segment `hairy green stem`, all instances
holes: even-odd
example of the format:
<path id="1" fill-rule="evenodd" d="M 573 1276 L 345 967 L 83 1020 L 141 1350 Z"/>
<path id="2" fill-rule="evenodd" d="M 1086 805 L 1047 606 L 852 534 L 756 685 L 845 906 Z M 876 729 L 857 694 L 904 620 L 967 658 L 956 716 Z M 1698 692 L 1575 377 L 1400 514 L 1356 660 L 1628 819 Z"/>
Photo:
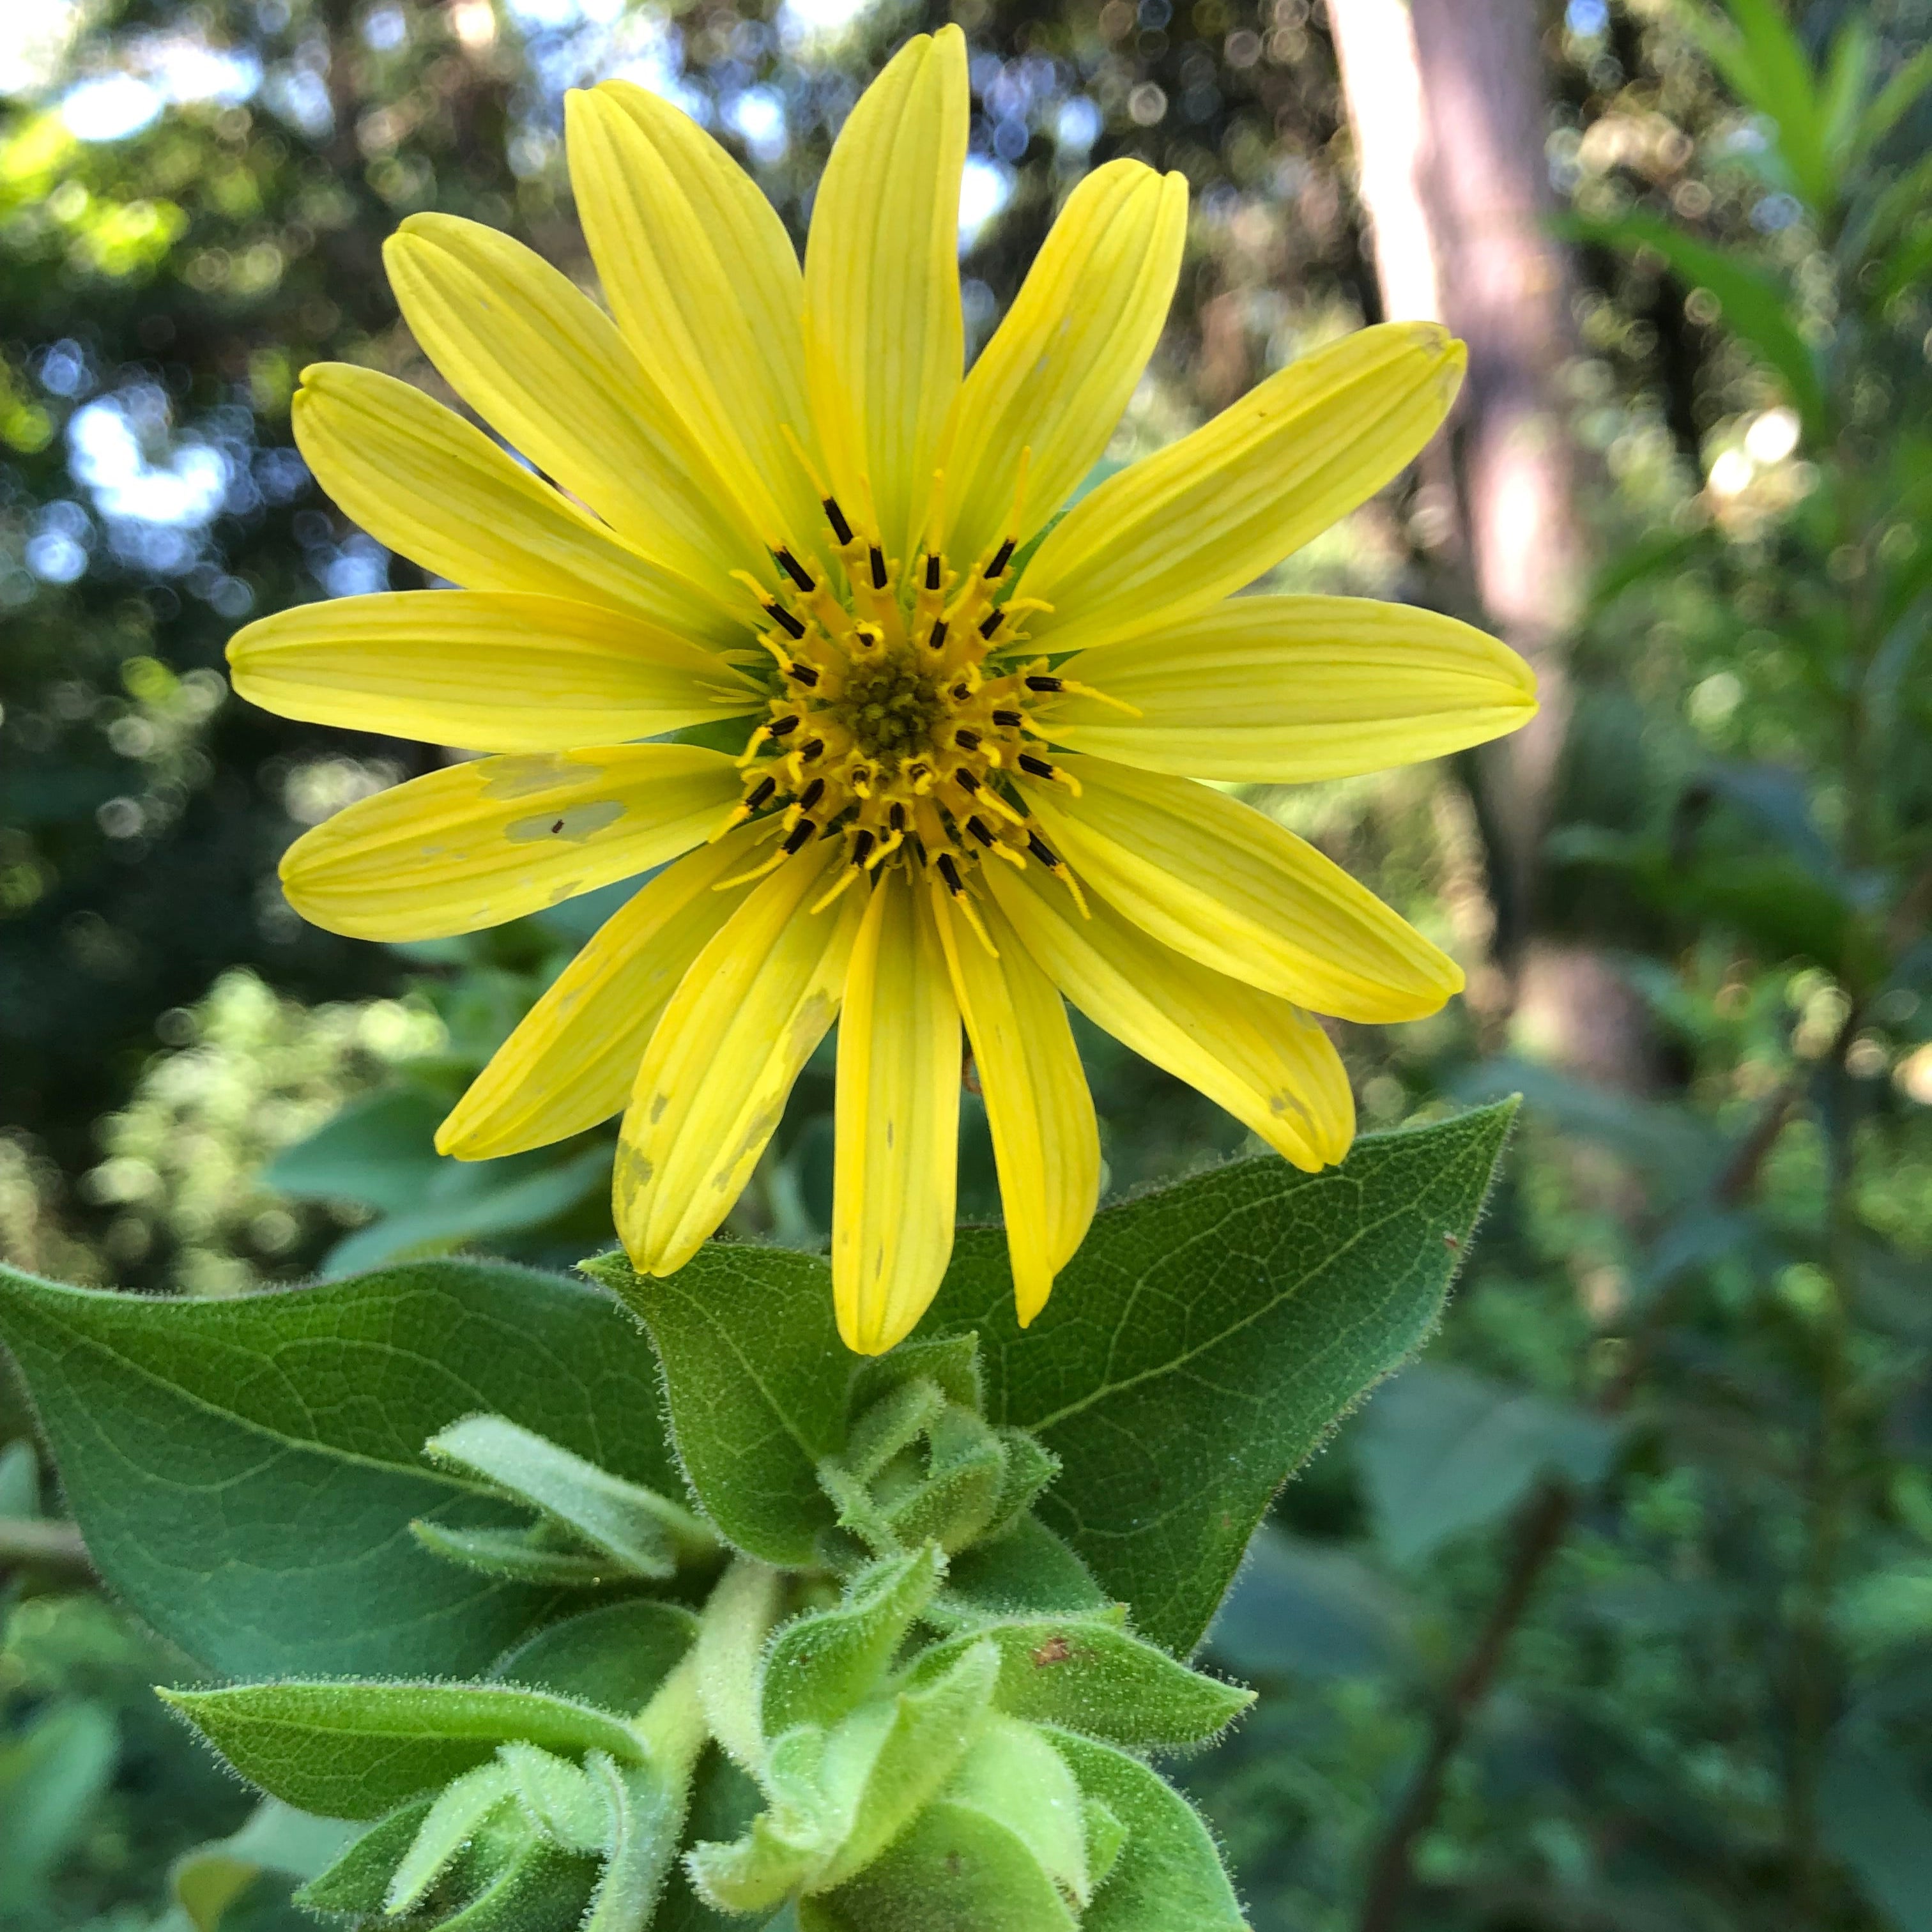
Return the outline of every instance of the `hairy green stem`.
<path id="1" fill-rule="evenodd" d="M 755 1771 L 763 1757 L 763 1739 L 757 1704 L 760 1659 L 765 1639 L 778 1618 L 784 1585 L 782 1572 L 742 1555 L 736 1558 L 716 1586 L 702 1614 L 699 1634 L 692 1653 L 694 1686 L 707 1730 L 735 1762 L 748 1772 Z"/>

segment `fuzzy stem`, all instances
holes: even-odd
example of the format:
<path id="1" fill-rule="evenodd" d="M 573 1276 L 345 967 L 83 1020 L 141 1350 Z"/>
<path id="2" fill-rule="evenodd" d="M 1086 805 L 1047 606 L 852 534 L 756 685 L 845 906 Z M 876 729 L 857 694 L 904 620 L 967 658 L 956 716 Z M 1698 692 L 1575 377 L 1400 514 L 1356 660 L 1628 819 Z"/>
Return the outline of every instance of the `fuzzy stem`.
<path id="1" fill-rule="evenodd" d="M 740 1767 L 754 1773 L 764 1754 L 757 1703 L 760 1656 L 766 1637 L 778 1618 L 784 1580 L 781 1572 L 748 1556 L 736 1557 L 716 1585 L 703 1611 L 699 1633 L 692 1653 L 694 1687 L 710 1733 Z"/>

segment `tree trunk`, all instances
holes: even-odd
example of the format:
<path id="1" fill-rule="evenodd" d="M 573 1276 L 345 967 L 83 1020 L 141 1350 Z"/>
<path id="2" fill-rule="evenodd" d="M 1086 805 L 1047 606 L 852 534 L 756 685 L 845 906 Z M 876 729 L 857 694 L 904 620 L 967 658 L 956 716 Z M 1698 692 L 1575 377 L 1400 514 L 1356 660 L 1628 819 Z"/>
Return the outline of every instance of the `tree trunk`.
<path id="1" fill-rule="evenodd" d="M 1532 662 L 1541 683 L 1541 715 L 1484 759 L 1486 818 L 1493 829 L 1498 954 L 1513 976 L 1522 972 L 1531 926 L 1538 856 L 1569 709 L 1563 647 L 1579 604 L 1586 546 L 1576 508 L 1574 452 L 1564 430 L 1561 370 L 1573 350 L 1569 264 L 1546 227 L 1552 206 L 1544 153 L 1546 100 L 1536 10 L 1528 0 L 1331 0 L 1328 6 L 1358 154 L 1360 197 L 1372 232 L 1378 281 L 1388 318 L 1440 320 L 1469 344 L 1469 372 L 1446 453 L 1425 470 L 1424 530 L 1462 574 L 1480 616 Z"/>

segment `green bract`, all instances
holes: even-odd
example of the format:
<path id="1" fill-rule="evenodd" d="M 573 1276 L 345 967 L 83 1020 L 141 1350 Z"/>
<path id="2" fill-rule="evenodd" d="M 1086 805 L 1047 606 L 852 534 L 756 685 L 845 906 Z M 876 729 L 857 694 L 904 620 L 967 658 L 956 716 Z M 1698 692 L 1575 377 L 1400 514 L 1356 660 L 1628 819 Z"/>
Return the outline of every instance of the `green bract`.
<path id="1" fill-rule="evenodd" d="M 368 1826 L 298 1896 L 310 1910 L 373 1928 L 678 1932 L 794 1912 L 800 1932 L 1235 1932 L 1241 1914 L 1205 1828 L 1144 1758 L 1211 1739 L 1250 1699 L 1187 1664 L 1274 1491 L 1340 1414 L 1427 1334 L 1472 1228 L 1509 1116 L 1504 1107 L 1360 1144 L 1342 1169 L 1306 1177 L 1268 1159 L 1238 1163 L 1103 1214 L 1043 1316 L 1022 1337 L 997 1241 L 969 1232 L 922 1332 L 884 1358 L 857 1363 L 838 1345 L 820 1260 L 714 1244 L 676 1276 L 642 1280 L 614 1256 L 586 1265 L 600 1286 L 452 1259 L 234 1303 L 160 1303 L 75 1290 L 0 1270 L 0 1332 L 24 1369 L 93 1556 L 110 1582 L 217 1677 L 268 1679 L 164 1694 L 239 1772 L 283 1806 Z"/>

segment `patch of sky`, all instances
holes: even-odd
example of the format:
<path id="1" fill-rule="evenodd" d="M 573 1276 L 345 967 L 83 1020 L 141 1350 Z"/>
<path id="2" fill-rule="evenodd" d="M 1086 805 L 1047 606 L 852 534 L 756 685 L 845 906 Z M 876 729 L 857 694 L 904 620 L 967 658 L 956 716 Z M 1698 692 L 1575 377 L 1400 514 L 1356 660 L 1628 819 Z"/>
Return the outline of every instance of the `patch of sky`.
<path id="1" fill-rule="evenodd" d="M 270 70 L 261 89 L 264 103 L 273 113 L 297 131 L 315 140 L 326 138 L 334 129 L 333 108 L 323 74 L 298 62 L 278 64 Z"/>
<path id="2" fill-rule="evenodd" d="M 110 142 L 128 138 L 153 123 L 166 105 L 196 103 L 233 105 L 252 98 L 262 85 L 264 74 L 260 58 L 248 50 L 217 47 L 190 32 L 139 34 L 128 43 L 122 56 L 128 64 L 124 70 L 91 76 L 67 90 L 58 105 L 61 118 L 74 137 L 88 142 Z"/>
<path id="3" fill-rule="evenodd" d="M 1091 149 L 1101 130 L 1103 119 L 1096 104 L 1084 95 L 1071 98 L 1060 106 L 1054 124 L 1055 140 L 1060 150 L 1070 154 L 1083 155 Z"/>
<path id="4" fill-rule="evenodd" d="M 1000 162 L 976 154 L 968 154 L 962 178 L 959 208 L 959 249 L 962 255 L 976 244 L 982 230 L 1004 208 L 1013 191 L 1014 181 L 1011 170 Z"/>
<path id="5" fill-rule="evenodd" d="M 784 158 L 788 142 L 784 104 L 778 93 L 764 86 L 752 86 L 742 88 L 727 99 L 722 110 L 726 123 L 742 136 L 752 158 L 760 164 L 772 164 Z"/>
<path id="6" fill-rule="evenodd" d="M 776 16 L 776 24 L 781 42 L 788 51 L 803 51 L 835 43 L 870 9 L 875 0 L 785 0 Z"/>
<path id="7" fill-rule="evenodd" d="M 36 520 L 36 527 L 25 546 L 24 560 L 29 571 L 44 582 L 62 585 L 75 581 L 86 572 L 95 534 L 91 518 L 80 503 L 58 500 L 43 506 Z"/>
<path id="8" fill-rule="evenodd" d="M 1580 38 L 1594 38 L 1606 32 L 1608 24 L 1608 9 L 1606 0 L 1570 0 L 1565 11 L 1565 23 L 1570 32 Z"/>

